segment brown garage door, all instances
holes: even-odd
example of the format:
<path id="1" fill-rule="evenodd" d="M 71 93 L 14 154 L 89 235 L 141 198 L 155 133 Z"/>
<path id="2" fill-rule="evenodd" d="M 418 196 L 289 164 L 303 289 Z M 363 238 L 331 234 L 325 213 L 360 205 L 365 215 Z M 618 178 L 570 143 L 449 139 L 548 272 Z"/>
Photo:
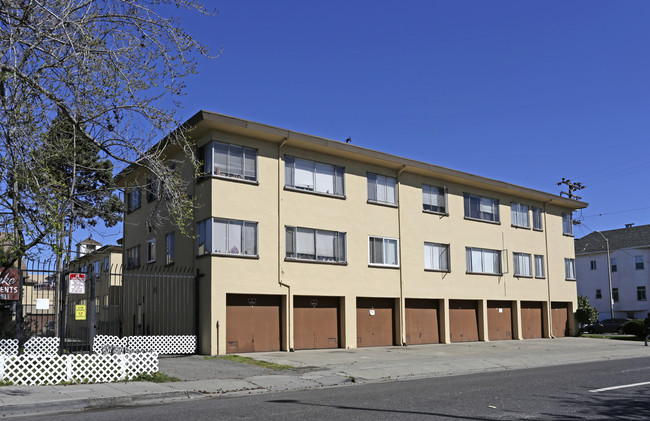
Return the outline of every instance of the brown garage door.
<path id="1" fill-rule="evenodd" d="M 339 305 L 340 301 L 338 297 L 320 297 L 294 296 L 294 348 L 299 349 L 339 348 L 339 322 L 340 318 Z"/>
<path id="2" fill-rule="evenodd" d="M 487 310 L 488 316 L 488 336 L 489 340 L 508 340 L 512 339 L 512 312 L 511 310 L 512 306 L 511 302 L 505 301 L 488 301 L 488 306 Z"/>
<path id="3" fill-rule="evenodd" d="M 449 305 L 450 336 L 451 342 L 457 342 L 478 341 L 478 318 L 477 305 L 476 301 L 468 300 L 450 300 Z"/>
<path id="4" fill-rule="evenodd" d="M 387 298 L 357 298 L 357 347 L 389 346 L 394 344 L 394 300 Z"/>
<path id="5" fill-rule="evenodd" d="M 521 302 L 521 312 L 522 334 L 523 339 L 542 338 L 542 303 L 538 302 Z"/>
<path id="6" fill-rule="evenodd" d="M 568 330 L 568 303 L 552 302 L 552 311 L 551 315 L 552 319 L 552 332 L 555 337 L 566 337 Z"/>
<path id="7" fill-rule="evenodd" d="M 227 294 L 226 328 L 227 353 L 259 352 L 264 351 L 280 351 L 281 335 L 281 297 L 265 295 L 245 295 Z"/>
<path id="8" fill-rule="evenodd" d="M 406 299 L 405 304 L 406 340 L 407 344 L 424 344 L 439 343 L 438 301 L 425 299 Z"/>

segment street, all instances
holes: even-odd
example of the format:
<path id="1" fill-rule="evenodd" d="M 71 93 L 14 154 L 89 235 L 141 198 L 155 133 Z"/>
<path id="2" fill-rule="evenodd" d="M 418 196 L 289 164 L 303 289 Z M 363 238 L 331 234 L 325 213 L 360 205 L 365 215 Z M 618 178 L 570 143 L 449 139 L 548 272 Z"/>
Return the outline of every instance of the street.
<path id="1" fill-rule="evenodd" d="M 306 419 L 414 419 L 421 418 L 482 420 L 507 419 L 650 419 L 650 357 L 539 368 L 424 379 L 365 384 L 291 392 L 183 401 L 169 404 L 125 407 L 55 415 L 48 418 L 55 420 L 105 420 L 126 419 L 131 420 L 271 419 L 301 420 Z"/>

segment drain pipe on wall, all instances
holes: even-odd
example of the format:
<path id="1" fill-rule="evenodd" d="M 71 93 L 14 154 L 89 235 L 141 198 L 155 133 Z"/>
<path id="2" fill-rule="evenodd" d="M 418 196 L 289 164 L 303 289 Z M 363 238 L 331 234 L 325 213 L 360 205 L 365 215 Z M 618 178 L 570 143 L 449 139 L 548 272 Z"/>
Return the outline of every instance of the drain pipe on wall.
<path id="1" fill-rule="evenodd" d="M 399 327 L 401 346 L 407 346 L 404 327 L 404 315 L 405 307 L 403 291 L 403 274 L 402 247 L 403 249 L 401 234 L 401 220 L 400 189 L 401 184 L 400 180 L 400 176 L 406 168 L 404 164 L 397 174 L 398 200 L 398 226 L 399 250 L 400 264 L 399 269 L 400 291 L 400 295 L 399 302 L 400 308 L 399 312 L 400 316 L 400 325 Z"/>
<path id="2" fill-rule="evenodd" d="M 278 237 L 277 254 L 278 269 L 277 278 L 280 286 L 287 288 L 287 339 L 289 352 L 294 352 L 294 348 L 291 345 L 292 332 L 291 315 L 291 310 L 290 306 L 291 298 L 291 286 L 282 281 L 282 251 L 281 240 L 282 236 L 281 215 L 281 198 L 282 186 L 281 182 L 282 168 L 281 150 L 288 140 L 288 137 L 284 137 L 278 147 L 278 167 L 277 182 L 278 186 L 277 195 L 277 213 Z"/>
<path id="3" fill-rule="evenodd" d="M 544 217 L 544 228 L 546 261 L 545 264 L 546 268 L 547 290 L 547 300 L 548 312 L 547 321 L 549 332 L 549 337 L 554 339 L 552 327 L 552 320 L 551 297 L 551 292 L 549 264 L 549 256 L 548 235 L 547 214 L 546 205 L 552 201 L 551 199 L 543 203 Z"/>

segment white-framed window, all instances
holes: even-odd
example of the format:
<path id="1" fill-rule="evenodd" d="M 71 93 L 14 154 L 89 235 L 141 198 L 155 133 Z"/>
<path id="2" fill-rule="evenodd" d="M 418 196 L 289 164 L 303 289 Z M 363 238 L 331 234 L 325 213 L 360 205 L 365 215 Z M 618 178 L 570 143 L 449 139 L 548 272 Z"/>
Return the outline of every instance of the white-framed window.
<path id="1" fill-rule="evenodd" d="M 617 265 L 616 258 L 612 258 L 610 259 L 611 267 L 611 272 L 617 272 Z"/>
<path id="2" fill-rule="evenodd" d="M 612 288 L 612 299 L 614 302 L 618 302 L 619 300 L 619 292 L 618 288 Z"/>
<path id="3" fill-rule="evenodd" d="M 214 176 L 230 178 L 251 181 L 257 181 L 257 150 L 255 149 L 227 143 L 213 141 L 201 148 L 203 154 L 205 174 Z"/>
<path id="4" fill-rule="evenodd" d="M 502 274 L 501 263 L 501 251 L 499 250 L 466 247 L 466 264 L 468 273 L 491 274 Z"/>
<path id="5" fill-rule="evenodd" d="M 367 179 L 368 201 L 372 202 L 390 204 L 397 204 L 397 190 L 396 188 L 397 182 L 396 178 L 386 176 L 372 173 L 367 173 Z"/>
<path id="6" fill-rule="evenodd" d="M 572 214 L 570 213 L 564 213 L 562 214 L 563 234 L 566 235 L 573 235 L 573 227 Z"/>
<path id="7" fill-rule="evenodd" d="M 529 206 L 518 203 L 511 203 L 511 223 L 513 226 L 525 228 L 530 228 L 529 211 Z"/>
<path id="8" fill-rule="evenodd" d="M 445 244 L 425 242 L 424 245 L 424 266 L 425 270 L 429 270 L 446 272 L 450 272 L 449 255 L 449 245 Z"/>
<path id="9" fill-rule="evenodd" d="M 127 193 L 127 212 L 133 212 L 141 206 L 141 187 L 132 187 Z"/>
<path id="10" fill-rule="evenodd" d="M 644 259 L 642 255 L 636 255 L 635 257 L 634 255 L 635 261 L 635 269 L 638 270 L 643 270 L 644 268 Z"/>
<path id="11" fill-rule="evenodd" d="M 346 233 L 340 232 L 290 226 L 285 226 L 286 244 L 286 250 L 285 255 L 287 259 L 344 263 L 346 262 Z"/>
<path id="12" fill-rule="evenodd" d="M 285 187 L 343 197 L 345 196 L 344 183 L 344 168 L 342 167 L 317 162 L 289 156 L 285 156 Z"/>
<path id="13" fill-rule="evenodd" d="M 147 263 L 151 263 L 155 262 L 156 258 L 156 241 L 155 239 L 151 239 L 147 241 L 147 248 L 146 246 L 147 254 L 146 252 L 147 258 Z"/>
<path id="14" fill-rule="evenodd" d="M 597 264 L 596 260 L 591 260 L 590 263 L 590 270 L 596 270 L 597 268 Z"/>
<path id="15" fill-rule="evenodd" d="M 127 269 L 135 268 L 140 266 L 140 245 L 137 245 L 128 249 L 127 250 Z"/>
<path id="16" fill-rule="evenodd" d="M 565 278 L 568 280 L 574 280 L 576 279 L 575 272 L 575 260 L 573 259 L 566 258 L 564 259 L 565 263 Z"/>
<path id="17" fill-rule="evenodd" d="M 466 218 L 486 221 L 500 223 L 499 212 L 499 203 L 498 199 L 489 198 L 467 193 L 464 193 L 464 209 Z"/>
<path id="18" fill-rule="evenodd" d="M 399 267 L 399 258 L 398 254 L 399 244 L 398 240 L 393 238 L 380 237 L 376 236 L 369 236 L 369 264 L 375 266 L 380 266 Z"/>
<path id="19" fill-rule="evenodd" d="M 199 255 L 212 253 L 226 255 L 257 256 L 257 233 L 258 223 L 256 222 L 219 218 L 211 218 L 198 223 L 198 247 L 197 251 Z"/>
<path id="20" fill-rule="evenodd" d="M 538 207 L 531 207 L 532 211 L 533 227 L 534 230 L 542 231 L 543 229 L 542 213 L 542 209 Z"/>
<path id="21" fill-rule="evenodd" d="M 544 256 L 542 255 L 535 255 L 534 257 L 535 271 L 535 277 L 538 278 L 545 278 L 545 271 Z"/>
<path id="22" fill-rule="evenodd" d="M 513 253 L 514 263 L 513 261 L 514 276 L 519 277 L 532 277 L 532 267 L 531 254 L 525 253 L 515 252 Z"/>
<path id="23" fill-rule="evenodd" d="M 646 287 L 644 286 L 637 286 L 637 300 L 640 301 L 645 301 L 647 300 L 646 291 Z"/>
<path id="24" fill-rule="evenodd" d="M 424 184 L 422 185 L 423 201 L 423 211 L 444 214 L 448 214 L 447 203 L 447 193 L 446 188 Z"/>
<path id="25" fill-rule="evenodd" d="M 175 259 L 175 245 L 174 241 L 175 237 L 174 232 L 166 233 L 165 240 L 165 264 L 168 265 L 174 263 Z"/>
<path id="26" fill-rule="evenodd" d="M 602 297 L 602 290 L 600 289 L 596 289 L 595 298 L 597 299 L 601 299 Z"/>

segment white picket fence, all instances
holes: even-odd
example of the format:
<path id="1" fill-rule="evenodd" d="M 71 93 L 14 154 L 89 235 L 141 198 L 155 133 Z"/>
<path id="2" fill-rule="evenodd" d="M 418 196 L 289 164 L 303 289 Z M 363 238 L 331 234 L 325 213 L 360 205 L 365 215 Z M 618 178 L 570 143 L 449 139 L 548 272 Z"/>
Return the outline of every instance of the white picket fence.
<path id="1" fill-rule="evenodd" d="M 150 351 L 162 355 L 194 354 L 196 352 L 197 340 L 195 335 L 169 335 L 147 336 L 133 336 L 120 338 L 116 336 L 102 335 L 98 335 L 94 337 L 93 348 L 93 353 L 113 353 L 128 352 L 133 350 L 146 351 Z"/>
<path id="2" fill-rule="evenodd" d="M 65 383 L 96 383 L 124 381 L 142 374 L 153 374 L 158 371 L 158 354 L 151 352 L 108 355 L 89 354 L 59 355 L 28 355 L 0 356 L 0 381 L 15 385 L 49 385 Z"/>

